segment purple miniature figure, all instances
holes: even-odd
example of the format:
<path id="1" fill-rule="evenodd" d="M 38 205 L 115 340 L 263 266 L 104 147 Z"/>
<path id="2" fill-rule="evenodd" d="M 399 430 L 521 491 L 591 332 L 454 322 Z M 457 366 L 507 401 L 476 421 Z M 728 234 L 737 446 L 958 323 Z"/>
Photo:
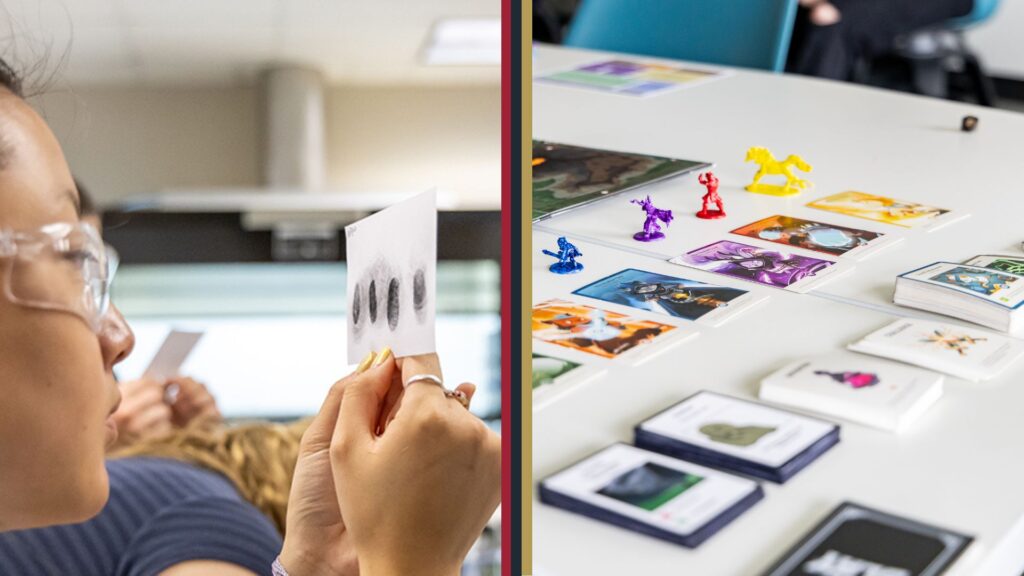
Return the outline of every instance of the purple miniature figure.
<path id="1" fill-rule="evenodd" d="M 633 235 L 634 239 L 643 242 L 647 242 L 664 238 L 665 236 L 657 222 L 659 219 L 667 225 L 669 225 L 673 218 L 671 210 L 667 210 L 657 209 L 653 204 L 649 196 L 644 200 L 631 200 L 631 202 L 640 205 L 645 212 L 646 218 L 643 231 Z"/>

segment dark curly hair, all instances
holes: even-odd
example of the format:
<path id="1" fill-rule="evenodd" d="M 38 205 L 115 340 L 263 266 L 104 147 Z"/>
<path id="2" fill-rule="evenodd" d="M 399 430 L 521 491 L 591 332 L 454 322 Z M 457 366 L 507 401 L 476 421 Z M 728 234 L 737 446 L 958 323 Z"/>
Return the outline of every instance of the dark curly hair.
<path id="1" fill-rule="evenodd" d="M 23 96 L 22 85 L 22 81 L 20 75 L 4 60 L 0 57 L 0 85 L 7 89 L 16 95 Z"/>
<path id="2" fill-rule="evenodd" d="M 19 97 L 23 97 L 21 76 L 2 58 L 0 58 L 0 85 Z M 3 134 L 0 134 L 0 170 L 6 168 L 10 159 L 11 151 L 7 142 Z"/>

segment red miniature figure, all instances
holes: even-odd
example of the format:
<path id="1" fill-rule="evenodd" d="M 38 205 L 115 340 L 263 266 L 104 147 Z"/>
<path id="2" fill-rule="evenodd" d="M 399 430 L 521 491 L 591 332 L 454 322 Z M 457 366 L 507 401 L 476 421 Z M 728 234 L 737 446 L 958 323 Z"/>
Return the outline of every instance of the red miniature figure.
<path id="1" fill-rule="evenodd" d="M 721 218 L 726 216 L 721 198 L 717 192 L 719 181 L 710 171 L 699 175 L 698 182 L 707 187 L 707 192 L 703 197 L 703 208 L 695 214 L 698 218 L 707 219 L 714 219 Z M 711 204 L 717 205 L 717 210 L 709 210 Z"/>

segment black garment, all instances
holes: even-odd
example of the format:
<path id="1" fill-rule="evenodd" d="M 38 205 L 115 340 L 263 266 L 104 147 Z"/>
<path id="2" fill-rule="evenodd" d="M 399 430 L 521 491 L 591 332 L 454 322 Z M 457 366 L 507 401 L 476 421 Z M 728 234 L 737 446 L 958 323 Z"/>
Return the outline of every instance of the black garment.
<path id="1" fill-rule="evenodd" d="M 841 13 L 841 21 L 831 26 L 816 26 L 809 21 L 808 10 L 801 8 L 798 14 L 787 64 L 787 71 L 839 80 L 850 80 L 855 62 L 862 58 L 870 58 L 889 52 L 898 36 L 938 24 L 950 19 L 968 14 L 973 6 L 973 0 L 830 0 Z"/>
<path id="2" fill-rule="evenodd" d="M 184 462 L 152 458 L 129 458 L 109 461 L 110 495 L 107 505 L 98 516 L 84 523 L 0 533 L 0 576 L 153 576 L 181 562 L 193 560 L 215 560 L 237 565 L 258 574 L 271 574 L 270 567 L 281 548 L 282 540 L 271 521 L 241 497 L 230 482 L 220 475 Z"/>

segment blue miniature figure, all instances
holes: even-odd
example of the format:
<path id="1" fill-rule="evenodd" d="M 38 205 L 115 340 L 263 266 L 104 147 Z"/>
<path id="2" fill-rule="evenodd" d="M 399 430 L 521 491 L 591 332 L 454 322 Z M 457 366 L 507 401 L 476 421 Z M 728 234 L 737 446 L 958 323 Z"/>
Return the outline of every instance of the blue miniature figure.
<path id="1" fill-rule="evenodd" d="M 568 274 L 577 272 L 583 269 L 583 265 L 574 259 L 582 256 L 578 249 L 564 237 L 559 237 L 557 241 L 559 250 L 557 254 L 545 249 L 541 251 L 547 255 L 558 258 L 558 262 L 552 264 L 549 269 L 556 274 Z"/>
<path id="2" fill-rule="evenodd" d="M 673 217 L 671 210 L 667 210 L 657 209 L 653 204 L 649 196 L 644 200 L 631 200 L 631 203 L 639 204 L 646 214 L 646 219 L 644 223 L 644 230 L 633 235 L 635 240 L 647 242 L 664 238 L 665 236 L 657 222 L 659 220 L 665 223 L 666 227 L 672 221 Z"/>

